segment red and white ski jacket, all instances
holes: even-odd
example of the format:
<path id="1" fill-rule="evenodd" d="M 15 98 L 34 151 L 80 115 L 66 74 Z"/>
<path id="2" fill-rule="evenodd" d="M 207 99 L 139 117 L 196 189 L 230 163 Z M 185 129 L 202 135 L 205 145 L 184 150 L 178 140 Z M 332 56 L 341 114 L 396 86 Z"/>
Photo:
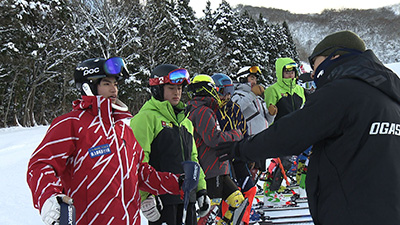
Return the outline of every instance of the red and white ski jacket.
<path id="1" fill-rule="evenodd" d="M 142 149 L 136 140 L 131 129 L 122 119 L 132 117 L 130 113 L 112 109 L 111 101 L 100 96 L 82 96 L 84 100 L 76 100 L 73 104 L 73 111 L 57 118 L 53 121 L 40 145 L 33 153 L 29 162 L 27 176 L 27 181 L 32 193 L 35 208 L 40 210 L 47 199 L 56 194 L 63 193 L 73 198 L 76 209 L 76 220 L 78 225 L 89 224 L 128 224 L 140 225 L 140 201 L 139 189 L 156 195 L 165 194 L 179 194 L 178 176 L 167 172 L 158 172 L 146 163 L 142 163 L 144 155 Z"/>

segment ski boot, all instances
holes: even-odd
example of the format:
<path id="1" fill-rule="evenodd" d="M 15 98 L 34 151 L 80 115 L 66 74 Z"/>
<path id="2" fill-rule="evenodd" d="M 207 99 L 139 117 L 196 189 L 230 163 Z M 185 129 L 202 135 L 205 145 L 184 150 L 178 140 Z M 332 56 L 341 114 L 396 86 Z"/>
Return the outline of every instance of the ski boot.
<path id="1" fill-rule="evenodd" d="M 226 211 L 224 216 L 217 223 L 217 225 L 235 225 L 239 224 L 243 216 L 245 210 L 248 204 L 248 199 L 243 197 L 242 193 L 238 190 L 234 192 L 225 200 L 228 204 L 230 208 Z"/>

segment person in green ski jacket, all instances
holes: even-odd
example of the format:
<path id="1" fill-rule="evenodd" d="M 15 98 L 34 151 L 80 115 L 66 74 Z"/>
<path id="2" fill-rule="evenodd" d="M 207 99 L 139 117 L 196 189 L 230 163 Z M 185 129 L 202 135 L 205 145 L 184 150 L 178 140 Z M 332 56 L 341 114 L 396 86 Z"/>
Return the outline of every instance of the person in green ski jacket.
<path id="1" fill-rule="evenodd" d="M 276 114 L 275 121 L 288 114 L 301 108 L 304 104 L 306 99 L 305 98 L 304 89 L 297 84 L 297 79 L 299 75 L 295 61 L 290 58 L 278 58 L 275 63 L 277 82 L 267 88 L 264 93 L 264 99 L 268 108 L 270 114 Z"/>
<path id="2" fill-rule="evenodd" d="M 265 101 L 270 115 L 276 115 L 274 122 L 278 121 L 282 117 L 295 111 L 300 109 L 304 104 L 306 100 L 304 90 L 301 86 L 296 83 L 299 76 L 299 70 L 298 66 L 294 60 L 290 58 L 278 58 L 275 63 L 277 82 L 267 88 L 264 93 Z M 281 188 L 281 184 L 284 177 L 288 183 L 288 181 L 279 165 L 281 162 L 286 173 L 287 173 L 292 163 L 292 156 L 284 156 L 278 159 L 272 159 L 276 164 L 271 163 L 270 165 L 268 178 L 265 184 L 264 194 L 267 195 L 265 204 L 271 206 L 279 206 L 279 204 L 288 204 L 284 201 L 277 201 L 276 198 L 270 196 L 276 196 L 275 191 Z"/>
<path id="3" fill-rule="evenodd" d="M 151 99 L 146 102 L 140 110 L 131 120 L 130 124 L 136 138 L 143 149 L 145 154 L 143 162 L 147 162 L 159 171 L 167 171 L 179 174 L 184 172 L 181 163 L 185 161 L 193 161 L 198 162 L 198 155 L 193 136 L 194 128 L 185 111 L 186 106 L 181 100 L 182 88 L 190 82 L 189 74 L 187 70 L 171 64 L 162 64 L 153 69 L 149 82 L 152 95 Z M 182 224 L 184 203 L 179 195 L 171 195 L 169 194 L 157 196 L 151 195 L 149 193 L 141 192 L 142 202 L 141 210 L 151 225 L 167 223 L 168 224 Z M 190 199 L 186 217 L 186 224 L 191 225 L 197 224 L 197 218 L 195 206 L 196 199 L 199 207 L 199 216 L 206 215 L 210 207 L 210 200 L 207 195 L 204 171 L 200 171 L 200 177 L 197 189 L 190 194 Z"/>

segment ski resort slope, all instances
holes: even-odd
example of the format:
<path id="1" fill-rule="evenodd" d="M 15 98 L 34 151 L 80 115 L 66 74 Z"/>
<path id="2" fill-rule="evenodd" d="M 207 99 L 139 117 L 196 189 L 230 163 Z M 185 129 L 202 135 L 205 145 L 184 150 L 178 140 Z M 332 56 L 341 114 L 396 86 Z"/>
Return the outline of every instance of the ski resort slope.
<path id="1" fill-rule="evenodd" d="M 31 128 L 13 127 L 0 129 L 0 214 L 0 224 L 15 225 L 37 225 L 44 224 L 41 220 L 39 213 L 33 206 L 30 191 L 26 182 L 26 174 L 28 161 L 32 153 L 42 140 L 49 126 L 38 126 Z M 400 76 L 400 63 L 396 63 L 386 65 Z M 147 224 L 147 220 L 142 216 L 142 225 Z"/>

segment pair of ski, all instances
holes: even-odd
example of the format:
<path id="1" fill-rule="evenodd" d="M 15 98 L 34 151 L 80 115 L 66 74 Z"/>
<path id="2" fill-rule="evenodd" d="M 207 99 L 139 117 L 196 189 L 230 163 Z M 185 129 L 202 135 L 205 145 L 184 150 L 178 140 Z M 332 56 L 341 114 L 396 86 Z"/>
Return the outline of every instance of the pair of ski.
<path id="1" fill-rule="evenodd" d="M 289 224 L 308 223 L 313 222 L 313 221 L 310 214 L 303 214 L 299 215 L 293 215 L 273 216 L 263 216 L 260 221 L 253 223 L 256 224 L 262 225 L 275 224 Z"/>
<path id="2" fill-rule="evenodd" d="M 290 206 L 286 207 L 281 207 L 277 208 L 271 207 L 272 208 L 264 207 L 261 209 L 265 212 L 266 211 L 279 211 L 294 210 L 309 209 L 309 207 L 307 206 Z"/>
<path id="3" fill-rule="evenodd" d="M 222 202 L 222 198 L 215 198 L 211 200 L 211 205 L 210 210 L 204 217 L 200 217 L 197 224 L 200 225 L 213 225 L 217 224 L 218 219 L 219 215 L 219 207 Z M 238 208 L 234 211 L 231 224 L 234 225 L 239 225 L 243 217 L 245 211 L 249 203 L 248 198 L 245 198 L 245 199 Z"/>
<path id="4" fill-rule="evenodd" d="M 294 220 L 278 221 L 262 221 L 257 223 L 260 225 L 265 225 L 282 224 L 287 224 L 285 225 L 292 224 L 300 224 L 307 223 L 311 223 L 314 221 L 311 219 L 303 219 L 299 220 Z"/>

